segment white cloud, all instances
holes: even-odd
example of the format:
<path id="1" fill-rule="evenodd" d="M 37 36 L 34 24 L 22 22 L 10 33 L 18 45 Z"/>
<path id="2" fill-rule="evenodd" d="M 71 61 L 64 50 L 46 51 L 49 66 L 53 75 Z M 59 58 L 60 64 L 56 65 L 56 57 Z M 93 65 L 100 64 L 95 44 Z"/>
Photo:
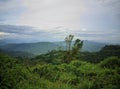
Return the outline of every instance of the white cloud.
<path id="1" fill-rule="evenodd" d="M 63 26 L 69 28 L 79 28 L 80 26 L 79 20 L 80 18 L 80 14 L 82 11 L 83 10 L 81 2 L 80 1 L 82 0 L 73 0 L 75 1 L 71 0 L 24 0 L 24 5 L 27 9 L 27 10 L 23 15 L 22 17 L 21 15 L 21 19 L 20 23 L 23 24 L 34 26 L 36 26 L 42 28 L 53 28 L 59 26 Z"/>
<path id="2" fill-rule="evenodd" d="M 27 30 L 21 29 L 20 32 L 18 28 L 17 30 L 15 29 L 8 32 L 15 33 L 16 35 L 22 34 L 23 36 L 23 38 L 40 39 L 46 39 L 46 40 L 54 38 L 58 40 L 64 39 L 65 36 L 71 34 L 72 34 L 78 37 L 86 40 L 91 39 L 96 40 L 94 39 L 98 40 L 102 39 L 105 40 L 104 38 L 100 38 L 100 36 L 106 34 L 106 40 L 109 39 L 109 40 L 113 38 L 113 39 L 117 39 L 118 36 L 119 38 L 119 34 L 116 34 L 120 32 L 119 30 L 120 14 L 119 10 L 120 8 L 120 1 L 118 0 L 10 0 L 12 1 L 7 0 L 9 1 L 6 3 L 2 2 L 1 4 L 0 2 L 0 11 L 3 11 L 2 15 L 0 16 L 1 22 L 2 20 L 1 18 L 3 17 L 7 18 L 7 22 L 6 20 L 3 22 L 6 22 L 10 24 L 24 25 L 33 26 L 37 28 L 38 29 L 31 29 Z M 19 9 L 16 9 L 15 8 L 24 8 L 24 11 L 18 16 L 17 12 L 19 12 Z M 11 15 L 4 13 L 4 11 L 13 13 Z M 117 29 L 118 32 L 115 32 L 111 30 L 113 29 Z M 112 37 L 108 36 L 109 34 L 112 35 L 110 34 L 114 35 Z M 20 38 L 19 36 L 15 36 L 16 38 Z M 16 11 L 12 11 L 13 9 L 17 10 Z M 115 34 L 111 34 L 114 33 L 115 33 Z"/>
<path id="3" fill-rule="evenodd" d="M 5 32 L 0 32 L 0 36 L 4 36 L 10 34 Z"/>
<path id="4" fill-rule="evenodd" d="M 116 6 L 110 7 L 112 6 L 107 4 L 113 3 L 114 5 L 116 1 L 117 2 L 119 0 L 115 0 L 114 3 L 113 2 L 112 0 L 23 0 L 23 5 L 26 9 L 27 10 L 21 17 L 19 24 L 26 25 L 28 25 L 42 28 L 43 29 L 47 29 L 54 28 L 60 26 L 61 26 L 72 29 L 77 29 L 89 27 L 96 27 L 112 25 L 112 24 L 116 26 L 117 25 L 113 24 L 118 22 L 118 18 L 119 12 L 117 7 L 120 6 L 117 4 Z M 100 1 L 105 1 L 103 2 L 98 2 Z"/>

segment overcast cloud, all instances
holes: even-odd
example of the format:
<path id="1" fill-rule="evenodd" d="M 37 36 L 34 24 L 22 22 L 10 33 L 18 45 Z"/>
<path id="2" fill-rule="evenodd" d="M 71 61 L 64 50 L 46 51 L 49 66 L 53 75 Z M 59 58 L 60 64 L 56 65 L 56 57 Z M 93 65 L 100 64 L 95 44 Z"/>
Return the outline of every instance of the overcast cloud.
<path id="1" fill-rule="evenodd" d="M 64 40 L 65 36 L 69 34 L 72 34 L 79 38 L 83 40 L 91 40 L 103 42 L 108 42 L 119 43 L 120 41 L 120 1 L 118 0 L 0 0 L 0 39 L 14 39 L 18 41 L 25 42 L 26 40 L 33 41 L 55 41 Z"/>

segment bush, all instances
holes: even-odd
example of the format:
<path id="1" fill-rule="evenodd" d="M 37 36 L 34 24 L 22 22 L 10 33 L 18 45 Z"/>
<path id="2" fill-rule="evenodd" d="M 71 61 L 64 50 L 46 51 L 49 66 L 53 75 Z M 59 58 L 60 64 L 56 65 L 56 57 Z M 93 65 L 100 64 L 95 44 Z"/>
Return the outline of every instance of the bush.
<path id="1" fill-rule="evenodd" d="M 120 67 L 120 59 L 117 57 L 110 57 L 106 59 L 100 63 L 100 66 L 104 68 L 114 69 Z"/>
<path id="2" fill-rule="evenodd" d="M 3 89 L 17 89 L 17 85 L 24 79 L 24 75 L 21 71 L 22 67 L 23 68 L 19 63 L 18 65 L 18 61 L 15 59 L 7 55 L 3 54 L 1 55 L 0 53 L 0 85 L 1 87 L 0 88 Z"/>
<path id="3" fill-rule="evenodd" d="M 77 60 L 75 60 L 70 63 L 70 64 L 76 67 L 80 67 L 82 63 L 80 62 L 82 61 Z"/>

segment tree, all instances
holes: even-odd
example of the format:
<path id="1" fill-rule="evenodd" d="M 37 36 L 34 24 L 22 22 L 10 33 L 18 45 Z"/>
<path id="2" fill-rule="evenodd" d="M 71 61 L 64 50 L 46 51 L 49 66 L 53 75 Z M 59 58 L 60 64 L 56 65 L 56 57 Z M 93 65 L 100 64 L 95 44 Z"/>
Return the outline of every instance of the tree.
<path id="1" fill-rule="evenodd" d="M 69 63 L 78 52 L 79 52 L 83 45 L 83 41 L 82 41 L 78 39 L 76 39 L 74 44 L 73 47 L 71 46 L 73 38 L 74 38 L 74 35 L 70 35 L 65 38 L 66 46 L 66 50 L 64 58 L 64 62 L 67 63 Z"/>
<path id="2" fill-rule="evenodd" d="M 71 49 L 71 44 L 74 37 L 74 35 L 70 35 L 65 38 L 66 46 L 66 51 L 70 51 Z"/>
<path id="3" fill-rule="evenodd" d="M 81 39 L 76 39 L 76 40 L 72 49 L 72 55 L 76 55 L 79 51 L 80 53 L 80 49 L 81 49 L 83 45 L 83 41 L 79 40 Z"/>

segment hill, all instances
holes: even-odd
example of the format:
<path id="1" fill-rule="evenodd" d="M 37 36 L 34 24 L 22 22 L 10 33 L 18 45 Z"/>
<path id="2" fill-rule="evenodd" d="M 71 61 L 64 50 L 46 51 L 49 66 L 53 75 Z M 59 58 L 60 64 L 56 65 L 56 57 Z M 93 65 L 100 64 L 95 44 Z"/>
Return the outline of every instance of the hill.
<path id="1" fill-rule="evenodd" d="M 83 47 L 82 46 L 82 51 L 96 52 L 102 50 L 100 49 L 106 45 L 105 43 L 101 43 L 92 41 L 84 40 Z M 66 45 L 64 41 L 60 41 L 62 42 L 53 42 L 58 45 L 60 45 L 58 46 L 65 49 L 65 45 Z M 74 41 L 71 43 L 74 44 Z"/>
<path id="2" fill-rule="evenodd" d="M 119 81 L 120 79 L 120 59 L 119 57 L 115 57 L 113 53 L 113 52 L 117 55 L 119 55 L 120 51 L 120 47 L 118 44 L 117 46 L 113 45 L 107 45 L 99 52 L 101 52 L 105 55 L 106 55 L 104 52 L 110 53 L 108 58 L 106 58 L 98 63 L 96 64 L 84 61 L 83 61 L 79 58 L 75 60 L 73 60 L 69 63 L 66 63 L 62 61 L 59 63 L 55 64 L 55 62 L 59 62 L 59 58 L 61 58 L 60 54 L 64 54 L 64 51 L 56 51 L 54 50 L 45 54 L 43 54 L 35 58 L 39 60 L 27 60 L 29 59 L 18 60 L 15 58 L 10 56 L 1 50 L 0 51 L 0 66 L 1 64 L 0 71 L 1 89 L 120 89 Z M 88 59 L 93 59 L 93 57 L 92 57 Z M 111 51 L 112 53 L 113 55 L 111 55 Z M 40 60 L 43 59 L 43 60 L 44 61 Z M 48 59 L 46 60 L 44 60 L 44 59 Z M 54 60 L 53 58 L 54 56 Z"/>
<path id="3" fill-rule="evenodd" d="M 83 51 L 96 52 L 102 50 L 100 49 L 106 45 L 105 43 L 101 43 L 92 41 L 88 41 L 86 40 L 85 39 L 84 44 L 82 48 L 82 52 Z"/>
<path id="4" fill-rule="evenodd" d="M 28 59 L 35 57 L 35 55 L 31 53 L 18 51 L 8 51 L 0 49 L 0 52 L 3 53 L 7 54 L 13 57 L 20 58 L 18 59 L 30 58 Z"/>
<path id="5" fill-rule="evenodd" d="M 1 49 L 8 51 L 14 51 L 25 52 L 30 53 L 36 55 L 47 53 L 47 52 L 52 50 L 62 48 L 60 49 L 65 49 L 65 42 L 61 42 L 63 41 L 59 42 L 45 42 L 31 43 L 11 43 L 3 45 L 0 46 Z M 82 50 L 83 51 L 95 52 L 100 50 L 101 48 L 105 46 L 105 44 L 95 42 L 89 41 L 84 41 L 84 44 Z"/>
<path id="6" fill-rule="evenodd" d="M 58 47 L 58 46 L 53 43 L 47 42 L 40 42 L 38 43 L 25 43 L 17 44 L 19 43 L 13 44 L 15 43 L 11 44 L 8 44 L 0 46 L 1 49 L 8 51 L 18 51 L 31 53 L 36 55 L 48 52 L 50 50 L 52 50 Z"/>

